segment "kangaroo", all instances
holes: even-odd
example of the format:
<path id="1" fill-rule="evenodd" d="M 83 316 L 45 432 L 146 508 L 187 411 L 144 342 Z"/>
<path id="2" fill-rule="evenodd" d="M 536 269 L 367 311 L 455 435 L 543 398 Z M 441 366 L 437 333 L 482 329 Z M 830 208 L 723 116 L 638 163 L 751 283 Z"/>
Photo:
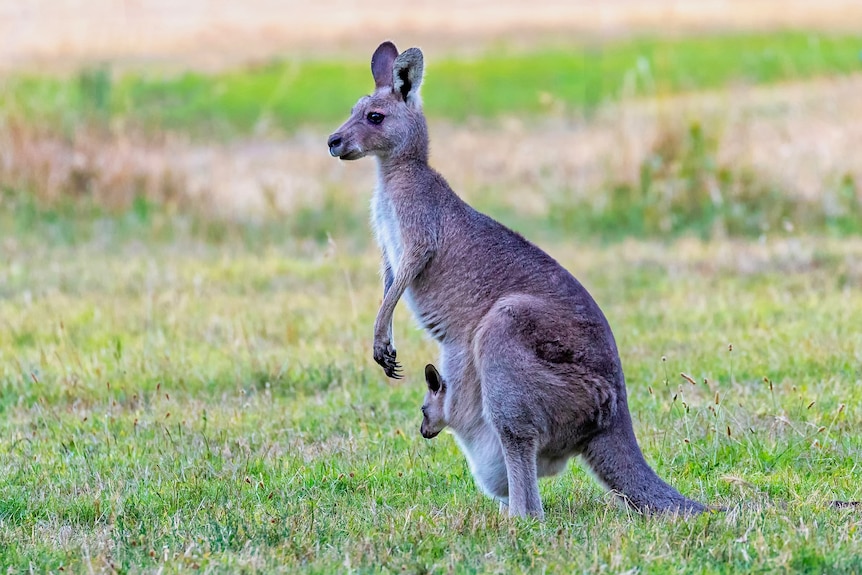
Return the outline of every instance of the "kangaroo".
<path id="1" fill-rule="evenodd" d="M 428 390 L 421 408 L 423 419 L 420 428 L 420 432 L 425 439 L 433 439 L 448 426 L 445 416 L 445 408 L 446 384 L 433 364 L 427 364 L 425 368 L 425 377 Z"/>
<path id="2" fill-rule="evenodd" d="M 372 198 L 372 224 L 382 255 L 383 299 L 374 323 L 373 357 L 389 378 L 403 376 L 392 337 L 392 318 L 397 302 L 403 297 L 420 325 L 440 344 L 439 385 L 443 419 L 454 433 L 480 490 L 508 505 L 509 515 L 544 517 L 537 477 L 561 471 L 570 457 L 581 455 L 601 481 L 639 512 L 700 513 L 707 508 L 685 497 L 658 477 L 644 459 L 633 430 L 622 367 L 613 334 L 601 309 L 583 286 L 553 258 L 520 235 L 469 206 L 428 163 L 429 138 L 419 92 L 423 80 L 424 54 L 416 47 L 400 53 L 392 42 L 383 42 L 370 59 L 375 92 L 358 100 L 346 122 L 327 140 L 331 156 L 353 161 L 369 155 L 377 158 L 378 184 Z"/>

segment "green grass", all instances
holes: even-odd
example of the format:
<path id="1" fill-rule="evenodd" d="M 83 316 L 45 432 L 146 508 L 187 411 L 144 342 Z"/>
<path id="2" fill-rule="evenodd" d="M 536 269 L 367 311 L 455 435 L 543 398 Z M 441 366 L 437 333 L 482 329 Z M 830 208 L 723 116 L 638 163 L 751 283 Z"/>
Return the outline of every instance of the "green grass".
<path id="1" fill-rule="evenodd" d="M 332 235 L 341 238 L 351 248 L 365 247 L 372 243 L 371 238 L 361 232 L 367 231 L 367 215 L 360 211 L 368 203 L 338 190 L 328 192 L 319 204 L 297 204 L 289 214 L 278 213 L 257 221 L 247 217 L 229 218 L 213 215 L 205 206 L 186 206 L 181 209 L 149 201 L 138 195 L 127 209 L 101 205 L 87 197 L 61 197 L 56 200 L 46 200 L 18 190 L 0 188 L 0 228 L 16 246 L 26 250 L 35 249 L 48 243 L 71 249 L 89 245 L 103 245 L 115 242 L 142 242 L 148 245 L 165 245 L 175 242 L 191 241 L 210 246 L 240 246 L 249 251 L 277 245 L 296 253 L 305 253 L 325 245 Z"/>
<path id="2" fill-rule="evenodd" d="M 371 327 L 380 295 L 377 254 L 351 233 L 336 234 L 333 244 L 308 242 L 285 228 L 259 237 L 229 229 L 214 236 L 173 215 L 111 216 L 59 211 L 50 217 L 36 213 L 27 228 L 0 227 L 0 568 L 14 572 L 262 572 L 621 572 L 636 568 L 648 573 L 857 572 L 862 569 L 859 509 L 835 509 L 829 501 L 862 499 L 858 480 L 862 421 L 862 294 L 862 244 L 857 237 L 838 241 L 803 235 L 760 244 L 726 241 L 625 242 L 605 245 L 563 239 L 544 246 L 585 283 L 606 311 L 619 343 L 638 437 L 649 461 L 683 493 L 730 510 L 689 520 L 638 517 L 616 507 L 580 466 L 541 484 L 547 521 L 509 521 L 477 490 L 451 435 L 425 442 L 419 434 L 422 365 L 436 359 L 436 347 L 417 331 L 401 305 L 396 315 L 396 338 L 408 377 L 403 382 L 387 381 L 370 358 Z M 68 235 L 47 233 L 59 226 L 72 230 Z"/>
<path id="3" fill-rule="evenodd" d="M 461 121 L 470 117 L 493 118 L 508 114 L 535 115 L 562 109 L 578 113 L 623 95 L 653 95 L 714 88 L 736 82 L 758 84 L 822 75 L 850 73 L 861 69 L 862 35 L 830 35 L 796 32 L 778 32 L 737 35 L 709 35 L 697 38 L 623 40 L 519 52 L 500 50 L 469 59 L 428 53 L 427 83 L 435 87 L 426 91 L 425 106 L 429 117 Z M 348 61 L 286 60 L 214 74 L 191 72 L 171 76 L 134 72 L 115 74 L 108 68 L 91 68 L 69 78 L 51 78 L 33 74 L 5 80 L 3 106 L 9 112 L 73 127 L 81 122 L 113 120 L 113 124 L 184 131 L 196 134 L 229 136 L 274 130 L 291 131 L 305 125 L 337 125 L 346 115 L 358 95 L 370 91 L 372 84 L 366 58 Z"/>

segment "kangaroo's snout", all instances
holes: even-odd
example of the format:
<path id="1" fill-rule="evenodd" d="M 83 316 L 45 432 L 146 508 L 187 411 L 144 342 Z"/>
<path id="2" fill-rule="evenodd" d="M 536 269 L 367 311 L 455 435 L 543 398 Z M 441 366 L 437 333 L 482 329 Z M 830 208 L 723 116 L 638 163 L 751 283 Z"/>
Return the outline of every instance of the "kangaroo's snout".
<path id="1" fill-rule="evenodd" d="M 365 155 L 361 146 L 356 140 L 355 136 L 351 138 L 349 131 L 346 136 L 341 132 L 337 132 L 330 136 L 327 142 L 331 156 L 336 157 L 342 160 L 355 160 L 361 158 Z"/>
<path id="2" fill-rule="evenodd" d="M 343 141 L 342 136 L 338 133 L 336 133 L 331 135 L 328 139 L 327 143 L 331 156 L 336 157 L 340 156 L 340 149 L 342 145 Z"/>

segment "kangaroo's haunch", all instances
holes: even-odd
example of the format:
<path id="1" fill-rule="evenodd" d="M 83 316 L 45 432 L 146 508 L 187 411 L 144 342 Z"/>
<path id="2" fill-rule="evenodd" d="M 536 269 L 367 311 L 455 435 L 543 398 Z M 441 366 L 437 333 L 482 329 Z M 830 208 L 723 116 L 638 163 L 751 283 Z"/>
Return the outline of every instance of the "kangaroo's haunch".
<path id="1" fill-rule="evenodd" d="M 359 99 L 347 121 L 327 140 L 331 155 L 347 161 L 375 155 L 380 177 L 372 201 L 373 226 L 382 254 L 384 296 L 374 326 L 373 355 L 388 377 L 401 377 L 392 336 L 392 318 L 396 304 L 403 295 L 416 319 L 441 346 L 440 370 L 426 366 L 427 389 L 422 434 L 432 438 L 448 424 L 465 454 L 477 483 L 484 492 L 508 504 L 511 516 L 544 515 L 536 478 L 561 472 L 570 456 L 582 455 L 602 482 L 639 512 L 704 512 L 705 506 L 686 498 L 658 477 L 644 460 L 632 428 L 623 373 L 614 337 L 602 312 L 585 288 L 554 259 L 518 234 L 466 204 L 428 164 L 428 135 L 419 92 L 423 77 L 423 54 L 415 47 L 400 53 L 390 41 L 379 45 L 370 62 L 376 91 Z"/>

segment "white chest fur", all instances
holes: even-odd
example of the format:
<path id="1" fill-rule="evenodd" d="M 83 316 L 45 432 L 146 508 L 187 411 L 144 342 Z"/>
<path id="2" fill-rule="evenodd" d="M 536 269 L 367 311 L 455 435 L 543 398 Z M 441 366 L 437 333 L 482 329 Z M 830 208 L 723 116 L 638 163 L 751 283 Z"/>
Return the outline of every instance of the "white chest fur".
<path id="1" fill-rule="evenodd" d="M 372 223 L 377 241 L 384 258 L 392 273 L 394 278 L 398 276 L 399 268 L 404 250 L 404 243 L 400 225 L 395 208 L 380 184 L 373 194 L 371 207 L 372 217 Z M 415 318 L 419 317 L 418 309 L 409 284 L 402 296 Z"/>
<path id="2" fill-rule="evenodd" d="M 403 244 L 400 227 L 394 207 L 380 184 L 373 194 L 371 206 L 372 224 L 378 244 L 388 265 L 392 271 L 393 275 L 397 275 L 398 267 L 403 251 Z"/>

